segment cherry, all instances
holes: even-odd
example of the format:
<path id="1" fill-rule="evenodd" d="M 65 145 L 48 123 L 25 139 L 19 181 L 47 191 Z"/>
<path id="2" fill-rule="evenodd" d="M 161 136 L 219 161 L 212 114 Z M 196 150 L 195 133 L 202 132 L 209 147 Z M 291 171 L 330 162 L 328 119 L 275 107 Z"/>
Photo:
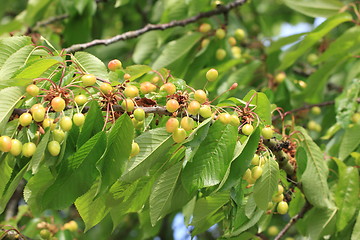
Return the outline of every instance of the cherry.
<path id="1" fill-rule="evenodd" d="M 169 99 L 171 100 L 168 100 L 166 104 L 166 108 L 168 112 L 174 112 L 179 109 L 180 106 L 179 105 L 178 101 L 174 99 Z"/>
<path id="2" fill-rule="evenodd" d="M 133 142 L 132 145 L 131 154 L 130 152 L 130 157 L 133 157 L 137 155 L 140 151 L 139 145 L 135 142 Z"/>
<path id="3" fill-rule="evenodd" d="M 52 156 L 58 156 L 60 152 L 61 148 L 60 144 L 59 142 L 54 140 L 55 141 L 51 141 L 48 143 L 48 147 L 47 148 L 49 152 Z"/>
<path id="4" fill-rule="evenodd" d="M 76 96 L 75 96 L 74 100 L 76 103 L 76 104 L 81 106 L 85 104 L 88 100 L 88 99 L 85 95 L 81 94 Z"/>
<path id="5" fill-rule="evenodd" d="M 68 230 L 72 232 L 76 232 L 78 230 L 78 226 L 77 222 L 76 222 L 73 220 L 69 221 L 69 222 L 64 224 L 63 228 L 66 230 Z"/>
<path id="6" fill-rule="evenodd" d="M 279 232 L 279 228 L 275 226 L 270 226 L 267 230 L 268 235 L 272 237 L 276 236 Z"/>
<path id="7" fill-rule="evenodd" d="M 218 72 L 217 70 L 212 68 L 213 69 L 208 70 L 206 74 L 206 77 L 209 82 L 212 82 L 216 80 L 218 76 Z"/>
<path id="8" fill-rule="evenodd" d="M 139 95 L 139 91 L 137 87 L 132 85 L 127 86 L 124 90 L 124 92 L 123 92 L 125 96 L 129 98 L 133 98 Z"/>
<path id="9" fill-rule="evenodd" d="M 256 166 L 252 168 L 252 176 L 255 180 L 256 179 L 260 178 L 263 172 L 263 171 L 262 167 L 258 166 Z"/>
<path id="10" fill-rule="evenodd" d="M 12 139 L 11 142 L 11 146 L 10 153 L 14 156 L 19 156 L 22 151 L 22 146 L 23 146 L 21 142 L 20 141 L 16 139 Z"/>
<path id="11" fill-rule="evenodd" d="M 22 148 L 22 152 L 23 156 L 28 157 L 32 157 L 36 150 L 36 146 L 35 143 L 31 142 L 28 142 L 24 144 Z"/>
<path id="12" fill-rule="evenodd" d="M 283 82 L 285 80 L 286 76 L 287 75 L 283 72 L 278 73 L 275 77 L 275 82 L 279 84 Z"/>
<path id="13" fill-rule="evenodd" d="M 233 126 L 238 127 L 240 124 L 240 120 L 238 116 L 236 115 L 231 115 L 231 119 L 230 124 Z"/>
<path id="14" fill-rule="evenodd" d="M 173 139 L 176 143 L 180 143 L 184 141 L 186 137 L 186 131 L 182 128 L 177 128 L 173 133 L 172 137 Z"/>
<path id="15" fill-rule="evenodd" d="M 312 65 L 314 65 L 318 59 L 318 55 L 314 53 L 312 53 L 308 55 L 307 58 L 307 62 Z"/>
<path id="16" fill-rule="evenodd" d="M 222 61 L 226 56 L 227 55 L 225 50 L 221 48 L 217 50 L 216 53 L 216 59 L 220 61 Z"/>
<path id="17" fill-rule="evenodd" d="M 194 94 L 194 99 L 200 103 L 201 104 L 205 103 L 207 99 L 207 93 L 206 95 L 205 91 L 201 90 L 196 90 Z"/>
<path id="18" fill-rule="evenodd" d="M 45 108 L 40 104 L 34 104 L 30 109 L 30 111 L 32 114 L 34 110 L 41 109 L 45 111 Z"/>
<path id="19" fill-rule="evenodd" d="M 68 116 L 64 116 L 60 119 L 60 123 L 59 121 L 61 129 L 65 132 L 69 131 L 72 127 L 72 123 L 73 125 L 71 118 Z"/>
<path id="20" fill-rule="evenodd" d="M 33 97 L 35 97 L 39 94 L 40 90 L 39 87 L 38 87 L 34 84 L 30 84 L 32 85 L 28 85 L 26 89 L 26 92 Z"/>
<path id="21" fill-rule="evenodd" d="M 31 123 L 33 119 L 31 114 L 29 113 L 24 113 L 20 115 L 19 120 L 20 125 L 24 127 L 30 125 L 30 123 Z"/>
<path id="22" fill-rule="evenodd" d="M 264 127 L 261 132 L 262 135 L 264 139 L 271 139 L 273 136 L 273 129 L 270 127 Z"/>
<path id="23" fill-rule="evenodd" d="M 202 23 L 199 27 L 199 32 L 204 33 L 208 33 L 211 29 L 212 28 L 210 24 L 206 23 Z"/>
<path id="24" fill-rule="evenodd" d="M 233 37 L 229 37 L 228 40 L 229 45 L 231 46 L 235 46 L 236 44 L 237 43 L 235 38 Z"/>
<path id="25" fill-rule="evenodd" d="M 231 121 L 231 115 L 228 113 L 223 113 L 219 114 L 218 118 L 220 121 L 221 122 L 224 124 L 229 124 Z"/>
<path id="26" fill-rule="evenodd" d="M 312 120 L 310 120 L 307 125 L 308 129 L 313 131 L 320 132 L 321 132 L 321 126 L 316 122 Z"/>
<path id="27" fill-rule="evenodd" d="M 320 115 L 321 113 L 321 108 L 317 106 L 315 106 L 311 108 L 311 112 L 315 115 Z"/>
<path id="28" fill-rule="evenodd" d="M 179 128 L 179 122 L 177 118 L 169 118 L 167 122 L 166 123 L 166 131 L 170 133 L 172 133 Z"/>
<path id="29" fill-rule="evenodd" d="M 354 123 L 360 123 L 360 114 L 358 111 L 356 114 L 355 112 L 351 118 L 351 121 Z"/>
<path id="30" fill-rule="evenodd" d="M 77 113 L 73 115 L 73 121 L 75 125 L 79 127 L 83 125 L 85 121 L 85 117 L 84 114 L 80 113 Z"/>
<path id="31" fill-rule="evenodd" d="M 201 106 L 199 102 L 194 100 L 195 101 L 191 101 L 188 106 L 187 109 L 188 113 L 192 115 L 197 115 L 199 113 L 200 109 Z"/>
<path id="32" fill-rule="evenodd" d="M 156 91 L 156 86 L 153 84 L 149 82 L 144 82 L 140 84 L 140 92 L 143 94 L 145 94 Z"/>
<path id="33" fill-rule="evenodd" d="M 54 140 L 60 143 L 65 139 L 65 135 L 64 131 L 60 129 L 57 129 L 52 132 L 53 134 L 53 136 Z"/>
<path id="34" fill-rule="evenodd" d="M 242 178 L 245 180 L 247 180 L 251 178 L 252 178 L 252 173 L 250 169 L 248 168 L 245 172 Z"/>
<path id="35" fill-rule="evenodd" d="M 46 240 L 50 239 L 51 235 L 50 231 L 47 229 L 42 229 L 39 234 L 42 239 Z"/>
<path id="36" fill-rule="evenodd" d="M 124 77 L 124 80 L 129 80 L 131 77 L 131 75 L 127 73 L 125 73 L 123 77 Z"/>
<path id="37" fill-rule="evenodd" d="M 0 151 L 5 152 L 9 152 L 11 150 L 12 144 L 12 139 L 10 137 L 6 136 L 1 136 L 0 139 Z"/>
<path id="38" fill-rule="evenodd" d="M 288 211 L 288 206 L 287 202 L 282 201 L 278 203 L 277 208 L 277 212 L 280 214 L 286 214 Z"/>
<path id="39" fill-rule="evenodd" d="M 192 118 L 185 116 L 187 117 L 183 117 L 180 122 L 180 125 L 184 130 L 189 131 L 193 129 L 194 127 L 194 120 Z"/>
<path id="40" fill-rule="evenodd" d="M 51 104 L 52 107 L 55 112 L 60 112 L 64 110 L 66 105 L 66 103 L 64 99 L 60 97 L 56 97 L 52 99 Z"/>
<path id="41" fill-rule="evenodd" d="M 112 87 L 109 83 L 102 83 L 100 86 L 100 90 L 103 94 L 107 95 L 111 93 L 113 88 Z"/>
<path id="42" fill-rule="evenodd" d="M 135 119 L 140 122 L 144 120 L 145 118 L 145 111 L 141 108 L 137 108 L 133 113 Z"/>
<path id="43" fill-rule="evenodd" d="M 210 41 L 209 39 L 203 39 L 201 42 L 201 47 L 202 49 L 207 47 L 209 45 Z"/>
<path id="44" fill-rule="evenodd" d="M 234 58 L 238 59 L 241 58 L 241 48 L 237 46 L 233 46 L 231 49 L 232 54 Z"/>
<path id="45" fill-rule="evenodd" d="M 243 134 L 248 136 L 249 135 L 253 132 L 254 129 L 252 125 L 250 124 L 245 124 L 242 128 L 242 132 Z"/>
<path id="46" fill-rule="evenodd" d="M 169 83 L 166 83 L 160 87 L 160 91 L 164 91 L 169 95 L 171 95 L 175 93 L 176 91 L 176 87 L 173 83 L 167 82 Z"/>
<path id="47" fill-rule="evenodd" d="M 283 200 L 284 199 L 284 195 L 282 194 L 278 194 L 272 197 L 272 199 L 273 202 L 279 202 Z"/>
<path id="48" fill-rule="evenodd" d="M 51 129 L 49 130 L 54 130 L 56 128 L 56 124 L 54 123 L 54 119 L 50 118 L 45 118 L 42 123 L 42 125 L 44 129 L 49 128 Z"/>
<path id="49" fill-rule="evenodd" d="M 42 106 L 42 108 L 36 108 L 36 109 L 32 111 L 32 116 L 34 120 L 34 121 L 38 122 L 42 122 L 45 118 L 45 110 Z"/>
<path id="50" fill-rule="evenodd" d="M 215 36 L 219 39 L 221 40 L 222 39 L 226 36 L 226 31 L 224 29 L 220 28 L 216 30 Z"/>
<path id="51" fill-rule="evenodd" d="M 258 154 L 254 154 L 254 158 L 253 156 L 251 163 L 253 165 L 259 165 L 260 161 L 260 158 Z"/>
<path id="52" fill-rule="evenodd" d="M 151 80 L 152 83 L 155 84 L 160 80 L 160 77 L 158 76 L 154 76 Z"/>
<path id="53" fill-rule="evenodd" d="M 242 29 L 237 29 L 236 31 L 235 29 L 235 34 L 234 34 L 236 38 L 240 41 L 244 39 L 246 34 L 245 35 L 245 31 Z"/>
<path id="54" fill-rule="evenodd" d="M 284 187 L 283 186 L 279 184 L 278 187 L 277 195 L 283 194 L 284 190 Z"/>
<path id="55" fill-rule="evenodd" d="M 203 105 L 202 107 L 201 105 L 199 112 L 201 117 L 202 116 L 204 118 L 208 118 L 212 116 L 212 114 L 211 107 L 208 105 Z"/>
<path id="56" fill-rule="evenodd" d="M 96 82 L 96 77 L 92 74 L 86 74 L 82 76 L 81 79 L 82 82 L 84 86 L 91 86 L 95 84 Z"/>
<path id="57" fill-rule="evenodd" d="M 132 120 L 133 126 L 137 129 L 142 129 L 140 128 L 144 125 L 144 121 L 137 121 L 134 117 Z"/>
<path id="58" fill-rule="evenodd" d="M 122 64 L 121 61 L 117 60 L 119 59 L 113 59 L 115 60 L 111 60 L 108 64 L 108 66 L 109 70 L 114 72 L 115 71 L 118 69 L 121 69 L 122 68 Z"/>
<path id="59" fill-rule="evenodd" d="M 124 99 L 121 105 L 123 109 L 127 112 L 129 112 L 133 111 L 135 106 L 134 107 L 134 102 L 130 99 Z"/>

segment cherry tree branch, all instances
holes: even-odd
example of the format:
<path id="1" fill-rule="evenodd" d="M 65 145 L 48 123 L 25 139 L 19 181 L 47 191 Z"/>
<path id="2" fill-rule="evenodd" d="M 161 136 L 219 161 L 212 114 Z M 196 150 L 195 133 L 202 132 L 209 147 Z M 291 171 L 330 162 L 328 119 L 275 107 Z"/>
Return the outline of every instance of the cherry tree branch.
<path id="1" fill-rule="evenodd" d="M 242 5 L 248 1 L 246 0 L 236 0 L 226 5 L 219 5 L 216 9 L 206 12 L 199 13 L 199 14 L 192 17 L 181 20 L 175 20 L 168 23 L 160 24 L 148 24 L 142 28 L 133 31 L 129 31 L 115 36 L 107 39 L 96 39 L 87 43 L 75 44 L 65 49 L 66 52 L 71 53 L 82 50 L 98 45 L 108 45 L 116 42 L 134 38 L 138 37 L 147 32 L 157 30 L 163 30 L 179 26 L 185 26 L 192 23 L 196 22 L 201 19 L 210 17 L 216 15 L 223 14 L 227 14 L 231 10 L 237 7 Z"/>

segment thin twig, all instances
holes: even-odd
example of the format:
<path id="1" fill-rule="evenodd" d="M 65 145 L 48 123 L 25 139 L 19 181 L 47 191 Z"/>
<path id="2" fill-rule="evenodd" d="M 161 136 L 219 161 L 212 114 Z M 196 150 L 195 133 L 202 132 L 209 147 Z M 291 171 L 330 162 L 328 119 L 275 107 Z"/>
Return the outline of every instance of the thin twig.
<path id="1" fill-rule="evenodd" d="M 168 23 L 160 24 L 148 24 L 144 27 L 137 30 L 131 31 L 126 32 L 108 39 L 96 39 L 87 43 L 75 44 L 65 49 L 66 52 L 71 53 L 85 49 L 91 47 L 98 45 L 108 45 L 116 42 L 134 38 L 138 37 L 143 34 L 150 31 L 157 30 L 163 30 L 179 26 L 184 26 L 197 21 L 203 18 L 208 18 L 215 15 L 224 14 L 228 13 L 232 9 L 242 5 L 248 1 L 246 0 L 236 0 L 226 5 L 219 5 L 216 9 L 206 12 L 201 13 L 197 15 L 186 19 L 180 20 L 175 20 Z"/>
<path id="2" fill-rule="evenodd" d="M 299 213 L 290 219 L 290 220 L 285 226 L 274 239 L 274 240 L 278 240 L 282 238 L 290 228 L 291 227 L 300 219 L 303 218 L 304 214 L 312 208 L 312 206 L 307 200 L 304 206 Z"/>
<path id="3" fill-rule="evenodd" d="M 34 28 L 36 29 L 42 27 L 47 26 L 45 25 L 51 24 L 57 21 L 60 21 L 69 17 L 69 15 L 67 14 L 63 14 L 61 15 L 52 17 L 43 21 L 38 22 Z"/>

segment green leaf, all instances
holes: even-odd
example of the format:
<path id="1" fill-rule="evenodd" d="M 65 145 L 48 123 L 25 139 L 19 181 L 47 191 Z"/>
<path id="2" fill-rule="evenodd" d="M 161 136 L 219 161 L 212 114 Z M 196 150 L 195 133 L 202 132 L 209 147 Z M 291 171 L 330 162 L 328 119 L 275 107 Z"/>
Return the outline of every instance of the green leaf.
<path id="1" fill-rule="evenodd" d="M 33 79 L 39 77 L 50 68 L 55 65 L 59 63 L 60 63 L 60 59 L 56 58 L 43 58 L 45 59 L 40 59 L 32 62 L 28 65 L 22 70 L 18 73 L 16 74 L 15 79 L 23 79 L 21 80 L 29 79 Z"/>
<path id="2" fill-rule="evenodd" d="M 267 210 L 268 206 L 268 204 L 271 200 L 274 193 L 277 189 L 279 178 L 280 177 L 278 164 L 275 159 L 271 158 L 270 158 L 264 164 L 262 176 L 257 180 L 254 186 L 254 199 L 258 207 L 263 210 Z"/>
<path id="3" fill-rule="evenodd" d="M 170 206 L 172 198 L 182 167 L 182 162 L 178 162 L 178 163 L 174 165 L 163 173 L 155 182 L 153 186 L 152 192 L 149 199 L 150 209 L 150 217 L 152 226 L 155 226 L 158 220 L 164 216 Z"/>
<path id="4" fill-rule="evenodd" d="M 300 0 L 284 0 L 284 2 L 288 7 L 305 15 L 316 18 L 317 17 L 322 17 L 327 18 L 332 16 L 338 13 L 344 5 L 344 4 L 337 0 L 316 0 L 312 1 Z"/>
<path id="5" fill-rule="evenodd" d="M 149 66 L 145 65 L 134 65 L 127 67 L 124 71 L 129 74 L 130 74 L 131 78 L 128 80 L 132 81 L 151 71 L 152 70 Z"/>
<path id="6" fill-rule="evenodd" d="M 136 138 L 135 141 L 139 145 L 140 149 L 140 153 L 134 157 L 129 160 L 126 169 L 121 178 L 123 181 L 131 182 L 147 174 L 149 170 L 155 161 L 163 161 L 167 160 L 164 156 L 168 151 L 173 143 L 174 143 L 170 134 L 166 132 L 164 128 L 157 128 L 144 133 Z"/>
<path id="7" fill-rule="evenodd" d="M 335 202 L 339 210 L 337 217 L 337 221 L 336 225 L 339 232 L 343 230 L 349 223 L 354 215 L 357 209 L 359 200 L 359 174 L 357 169 L 353 167 L 348 167 L 341 161 L 337 159 L 334 159 L 338 165 L 339 173 L 339 178 L 335 194 Z"/>
<path id="8" fill-rule="evenodd" d="M 102 155 L 106 147 L 106 140 L 104 132 L 100 132 L 91 138 L 83 145 L 80 148 L 73 156 L 63 161 L 55 181 L 45 192 L 43 197 L 42 202 L 44 208 L 63 209 L 73 203 L 78 197 L 87 192 L 98 175 L 98 172 L 96 168 L 96 163 Z"/>
<path id="9" fill-rule="evenodd" d="M 106 206 L 106 198 L 102 196 L 100 197 L 95 198 L 96 195 L 99 187 L 99 181 L 96 181 L 92 187 L 90 188 L 88 192 L 87 192 L 76 200 L 75 203 L 76 208 L 85 224 L 85 228 L 84 232 L 88 231 L 91 228 L 97 224 L 108 214 L 110 209 Z"/>
<path id="10" fill-rule="evenodd" d="M 0 39 L 0 69 L 2 69 L 6 63 L 12 56 L 13 55 L 20 50 L 25 47 L 32 44 L 31 39 L 32 38 L 28 37 L 23 36 L 21 37 L 12 37 Z"/>
<path id="11" fill-rule="evenodd" d="M 319 207 L 325 207 L 329 206 L 330 202 L 329 197 L 329 188 L 327 182 L 328 171 L 328 167 L 324 159 L 323 154 L 319 147 L 314 143 L 311 137 L 307 134 L 306 130 L 300 127 L 296 127 L 295 130 L 301 132 L 297 135 L 301 142 L 301 146 L 303 147 L 307 154 L 307 165 L 305 170 L 302 176 L 301 181 L 305 195 L 309 202 L 313 205 Z"/>
<path id="12" fill-rule="evenodd" d="M 93 55 L 89 53 L 85 52 L 77 52 L 76 51 L 75 56 L 72 57 L 74 61 L 78 63 L 83 68 L 86 73 L 92 74 L 99 78 L 106 80 L 108 79 L 108 72 L 106 67 L 104 63 L 99 59 Z"/>
<path id="13" fill-rule="evenodd" d="M 149 58 L 154 51 L 157 50 L 159 41 L 159 32 L 157 31 L 146 32 L 143 36 L 141 36 L 135 47 L 134 52 L 132 56 L 134 62 L 138 64 L 142 63 L 148 58 Z"/>
<path id="14" fill-rule="evenodd" d="M 345 131 L 345 133 L 341 141 L 340 147 L 339 150 L 339 157 L 341 160 L 345 160 L 360 144 L 360 133 L 359 135 L 360 129 L 360 125 L 356 124 L 353 125 L 348 127 Z"/>
<path id="15" fill-rule="evenodd" d="M 259 117 L 265 125 L 270 125 L 272 124 L 271 115 L 271 105 L 267 97 L 264 93 L 258 92 L 254 91 L 256 90 L 252 90 L 248 92 L 248 94 L 244 97 L 243 101 L 249 102 L 252 97 L 250 104 L 256 105 L 256 109 L 254 111 Z"/>
<path id="16" fill-rule="evenodd" d="M 46 151 L 50 136 L 50 131 L 47 131 L 45 135 L 42 137 L 40 142 L 37 146 L 36 150 L 30 161 L 29 169 L 31 169 L 33 174 L 36 174 L 39 169 L 41 163 L 43 159 L 45 152 Z M 46 161 L 45 159 L 44 161 Z"/>
<path id="17" fill-rule="evenodd" d="M 277 70 L 284 70 L 291 66 L 298 58 L 304 55 L 306 51 L 320 40 L 324 36 L 335 27 L 344 22 L 351 21 L 353 17 L 348 13 L 344 12 L 333 16 L 329 18 L 311 32 L 305 36 L 305 38 L 299 43 L 295 49 L 290 51 L 286 52 L 281 60 L 281 64 Z"/>
<path id="18" fill-rule="evenodd" d="M 277 51 L 281 49 L 282 47 L 297 41 L 304 35 L 308 33 L 306 32 L 302 33 L 296 34 L 281 38 L 271 43 L 271 44 L 266 50 L 267 54 L 270 54 Z"/>
<path id="19" fill-rule="evenodd" d="M 215 123 L 211 126 L 205 139 L 201 143 L 192 161 L 187 163 L 182 174 L 182 182 L 185 188 L 190 192 L 197 189 L 216 185 L 220 183 L 224 176 L 233 157 L 237 135 L 237 128 L 230 125 L 225 125 L 219 121 L 215 121 Z"/>
<path id="20" fill-rule="evenodd" d="M 30 26 L 31 26 L 40 20 L 41 20 L 48 6 L 52 1 L 50 0 L 29 0 L 27 6 L 25 14 L 24 22 Z"/>
<path id="21" fill-rule="evenodd" d="M 0 90 L 0 133 L 2 133 L 15 107 L 22 98 L 23 94 L 25 93 L 25 89 L 21 87 L 10 87 Z"/>
<path id="22" fill-rule="evenodd" d="M 77 141 L 77 146 L 80 147 L 89 139 L 96 134 L 101 131 L 104 125 L 104 120 L 102 112 L 97 102 L 96 101 L 92 101 L 89 106 L 90 108 L 89 112 L 86 115 L 85 121 L 80 134 Z"/>
<path id="23" fill-rule="evenodd" d="M 124 170 L 127 161 L 130 155 L 132 142 L 134 137 L 134 128 L 132 122 L 130 118 L 127 114 L 123 114 L 115 123 L 112 127 L 108 135 L 108 144 L 106 152 L 102 159 L 102 184 L 101 182 L 102 187 L 107 187 L 113 184 L 121 175 Z"/>
<path id="24" fill-rule="evenodd" d="M 13 170 L 10 166 L 9 163 L 9 157 L 5 157 L 4 154 L 0 159 L 0 196 L 2 196 L 5 189 L 9 180 L 11 179 L 11 175 Z M 10 156 L 10 153 L 9 155 L 6 156 Z"/>
<path id="25" fill-rule="evenodd" d="M 162 52 L 162 53 L 155 61 L 152 66 L 152 68 L 156 70 L 169 65 L 179 59 L 190 51 L 195 44 L 201 39 L 202 35 L 203 34 L 197 33 L 193 33 L 184 36 L 176 40 L 172 41 L 167 44 Z"/>
<path id="26" fill-rule="evenodd" d="M 351 236 L 351 240 L 356 240 L 360 239 L 360 212 L 359 210 L 355 225 L 354 226 L 353 231 Z"/>
<path id="27" fill-rule="evenodd" d="M 223 235 L 226 237 L 233 237 L 238 235 L 252 227 L 259 221 L 262 216 L 264 212 L 263 210 L 257 209 L 254 214 L 253 217 L 239 228 L 229 234 Z"/>
<path id="28" fill-rule="evenodd" d="M 302 147 L 298 147 L 296 151 L 296 155 L 295 157 L 297 165 L 297 169 L 296 174 L 298 179 L 301 179 L 302 175 L 304 172 L 306 168 L 307 164 L 307 155 L 305 149 Z"/>

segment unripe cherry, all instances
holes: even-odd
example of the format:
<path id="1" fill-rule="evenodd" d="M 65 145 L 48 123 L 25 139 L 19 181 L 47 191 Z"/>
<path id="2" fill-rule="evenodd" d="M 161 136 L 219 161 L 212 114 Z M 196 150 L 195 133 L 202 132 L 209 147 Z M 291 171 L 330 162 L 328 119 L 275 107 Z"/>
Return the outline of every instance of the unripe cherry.
<path id="1" fill-rule="evenodd" d="M 253 132 L 254 128 L 251 124 L 245 124 L 242 128 L 242 132 L 243 134 L 248 136 L 249 135 Z"/>
<path id="2" fill-rule="evenodd" d="M 10 152 L 13 156 L 17 156 L 21 154 L 22 150 L 22 143 L 17 139 L 12 139 L 11 142 L 11 147 Z"/>
<path id="3" fill-rule="evenodd" d="M 233 126 L 238 127 L 240 124 L 240 120 L 238 116 L 236 115 L 231 115 L 231 119 L 230 124 Z"/>
<path id="4" fill-rule="evenodd" d="M 279 84 L 283 82 L 285 80 L 286 76 L 287 75 L 283 72 L 278 73 L 275 77 L 275 82 Z"/>
<path id="5" fill-rule="evenodd" d="M 180 106 L 177 100 L 173 99 L 169 99 L 171 100 L 168 100 L 166 104 L 166 108 L 168 112 L 174 112 L 179 109 Z"/>
<path id="6" fill-rule="evenodd" d="M 102 83 L 100 86 L 100 90 L 103 94 L 107 95 L 110 94 L 113 88 L 112 87 L 109 83 Z"/>
<path id="7" fill-rule="evenodd" d="M 211 26 L 210 24 L 206 23 L 202 23 L 199 27 L 199 32 L 204 33 L 206 33 L 210 31 L 212 27 Z"/>
<path id="8" fill-rule="evenodd" d="M 81 106 L 85 104 L 88 100 L 88 99 L 85 95 L 81 94 L 76 96 L 75 96 L 74 100 L 76 103 L 76 104 Z"/>
<path id="9" fill-rule="evenodd" d="M 56 97 L 52 99 L 51 104 L 52 107 L 55 112 L 60 112 L 64 110 L 66 105 L 66 103 L 64 99 L 60 97 Z"/>
<path id="10" fill-rule="evenodd" d="M 208 46 L 210 42 L 210 40 L 206 38 L 207 39 L 203 39 L 201 42 L 201 47 L 202 49 Z"/>
<path id="11" fill-rule="evenodd" d="M 43 104 L 35 104 L 30 108 L 30 112 L 33 113 L 33 111 L 39 109 L 43 109 L 45 112 L 45 108 L 41 105 Z"/>
<path id="12" fill-rule="evenodd" d="M 144 120 L 145 118 L 145 112 L 142 108 L 138 108 L 134 110 L 133 114 L 135 119 L 140 122 Z"/>
<path id="13" fill-rule="evenodd" d="M 234 58 L 238 59 L 241 58 L 241 48 L 237 46 L 233 46 L 231 49 L 232 54 Z"/>
<path id="14" fill-rule="evenodd" d="M 34 120 L 34 121 L 38 122 L 42 122 L 44 120 L 45 116 L 45 109 L 43 108 L 38 108 L 32 111 L 32 116 Z"/>
<path id="15" fill-rule="evenodd" d="M 242 178 L 245 180 L 247 180 L 251 178 L 252 177 L 252 173 L 250 169 L 248 168 L 245 172 Z"/>
<path id="16" fill-rule="evenodd" d="M 110 71 L 117 71 L 115 70 L 120 69 L 122 68 L 122 64 L 121 61 L 117 60 L 119 59 L 113 59 L 115 60 L 111 60 L 108 64 L 108 67 Z"/>
<path id="17" fill-rule="evenodd" d="M 235 46 L 236 44 L 237 43 L 235 38 L 233 37 L 229 37 L 228 40 L 229 45 L 231 46 Z"/>
<path id="18" fill-rule="evenodd" d="M 58 142 L 61 143 L 65 138 L 65 134 L 63 130 L 59 129 L 55 129 L 52 133 L 53 133 L 53 139 Z"/>
<path id="19" fill-rule="evenodd" d="M 72 220 L 64 224 L 63 228 L 66 230 L 68 230 L 72 232 L 76 232 L 78 229 L 78 225 L 76 221 Z"/>
<path id="20" fill-rule="evenodd" d="M 179 128 L 179 122 L 177 118 L 173 118 L 173 116 L 171 119 L 170 117 L 166 123 L 166 131 L 170 133 L 172 133 Z"/>
<path id="21" fill-rule="evenodd" d="M 33 97 L 35 97 L 39 94 L 40 90 L 39 87 L 38 87 L 34 84 L 30 84 L 32 85 L 28 85 L 26 89 L 26 92 Z"/>
<path id="22" fill-rule="evenodd" d="M 259 165 L 260 161 L 260 158 L 258 154 L 254 154 L 254 158 L 253 156 L 251 163 L 253 165 Z"/>
<path id="23" fill-rule="evenodd" d="M 0 139 L 0 151 L 5 152 L 9 152 L 11 150 L 12 144 L 12 139 L 8 136 L 1 136 Z"/>
<path id="24" fill-rule="evenodd" d="M 71 130 L 72 126 L 73 123 L 71 118 L 68 116 L 63 116 L 60 120 L 59 124 L 60 124 L 61 129 L 66 132 L 70 130 Z"/>
<path id="25" fill-rule="evenodd" d="M 256 179 L 260 178 L 263 172 L 263 171 L 262 167 L 258 166 L 256 166 L 252 168 L 252 176 L 255 180 Z"/>
<path id="26" fill-rule="evenodd" d="M 140 84 L 140 92 L 143 94 L 145 94 L 156 91 L 156 86 L 153 84 L 149 82 L 144 82 Z"/>
<path id="27" fill-rule="evenodd" d="M 283 200 L 284 199 L 284 195 L 282 194 L 276 194 L 278 195 L 274 195 L 272 198 L 272 201 L 275 202 L 279 202 Z"/>
<path id="28" fill-rule="evenodd" d="M 171 95 L 175 93 L 176 91 L 176 87 L 173 83 L 167 82 L 169 83 L 166 83 L 160 87 L 160 91 L 164 91 L 169 95 Z"/>
<path id="29" fill-rule="evenodd" d="M 123 92 L 125 96 L 129 98 L 133 98 L 139 95 L 139 91 L 137 87 L 132 85 L 130 85 L 126 87 Z"/>
<path id="30" fill-rule="evenodd" d="M 204 118 L 208 118 L 212 116 L 212 114 L 211 107 L 208 105 L 203 105 L 202 107 L 201 105 L 199 112 L 200 116 L 202 116 Z"/>
<path id="31" fill-rule="evenodd" d="M 220 61 L 222 61 L 226 56 L 227 55 L 225 50 L 221 48 L 217 50 L 216 53 L 216 59 Z"/>
<path id="32" fill-rule="evenodd" d="M 212 82 L 216 80 L 218 76 L 218 72 L 217 70 L 212 68 L 212 70 L 211 68 L 208 72 L 207 70 L 206 77 L 209 82 Z"/>
<path id="33" fill-rule="evenodd" d="M 30 125 L 33 119 L 31 114 L 29 113 L 24 113 L 20 115 L 19 120 L 20 125 L 24 127 L 25 126 L 26 126 Z"/>
<path id="34" fill-rule="evenodd" d="M 273 136 L 273 129 L 270 127 L 264 127 L 261 132 L 262 135 L 264 139 L 271 139 Z"/>
<path id="35" fill-rule="evenodd" d="M 54 140 L 55 141 L 51 141 L 48 143 L 48 147 L 47 148 L 49 152 L 52 156 L 58 156 L 60 152 L 61 148 L 60 144 L 59 142 Z"/>
<path id="36" fill-rule="evenodd" d="M 133 142 L 132 145 L 131 154 L 130 152 L 130 157 L 133 157 L 137 155 L 140 151 L 139 145 L 135 142 Z"/>
<path id="37" fill-rule="evenodd" d="M 129 112 L 133 111 L 135 106 L 133 101 L 130 99 L 124 99 L 121 105 L 123 109 L 127 112 Z"/>
<path id="38" fill-rule="evenodd" d="M 207 94 L 204 92 L 206 91 L 204 91 L 200 89 L 201 90 L 196 90 L 194 94 L 194 99 L 197 101 L 201 104 L 205 103 L 207 99 Z"/>
<path id="39" fill-rule="evenodd" d="M 219 113 L 218 119 L 219 119 L 221 123 L 225 124 L 229 124 L 231 121 L 231 115 L 228 113 L 221 113 L 220 115 Z"/>
<path id="40" fill-rule="evenodd" d="M 194 120 L 192 118 L 185 116 L 187 117 L 183 117 L 180 122 L 180 125 L 184 130 L 189 131 L 193 129 L 194 127 Z"/>
<path id="41" fill-rule="evenodd" d="M 197 115 L 199 112 L 201 106 L 199 102 L 197 101 L 191 101 L 188 106 L 187 109 L 188 113 L 192 115 Z"/>
<path id="42" fill-rule="evenodd" d="M 75 125 L 79 127 L 83 125 L 85 121 L 85 115 L 81 113 L 77 113 L 73 115 L 73 121 Z"/>
<path id="43" fill-rule="evenodd" d="M 96 82 L 96 77 L 92 74 L 86 74 L 82 76 L 81 79 L 82 82 L 84 86 L 91 86 L 95 84 Z"/>
<path id="44" fill-rule="evenodd" d="M 287 202 L 281 201 L 280 203 L 279 201 L 277 208 L 277 212 L 280 214 L 286 214 L 288 211 L 288 206 Z"/>
<path id="45" fill-rule="evenodd" d="M 226 31 L 224 29 L 220 28 L 216 30 L 215 36 L 219 39 L 223 39 L 226 35 Z"/>
<path id="46" fill-rule="evenodd" d="M 54 123 L 54 119 L 50 118 L 45 118 L 42 123 L 42 125 L 44 129 L 49 128 L 51 129 L 49 130 L 54 130 L 56 128 L 56 124 Z"/>
<path id="47" fill-rule="evenodd" d="M 186 137 L 186 131 L 182 128 L 177 128 L 173 133 L 172 137 L 173 139 L 176 143 L 180 143 L 184 141 Z"/>
<path id="48" fill-rule="evenodd" d="M 152 83 L 155 84 L 160 80 L 160 77 L 158 76 L 154 76 L 151 80 Z"/>
<path id="49" fill-rule="evenodd" d="M 280 195 L 278 194 L 283 194 L 284 190 L 284 187 L 283 186 L 279 184 L 278 187 L 278 188 L 277 194 Z"/>
<path id="50" fill-rule="evenodd" d="M 35 152 L 37 147 L 36 147 L 35 143 L 32 142 L 28 142 L 24 144 L 22 148 L 22 155 L 26 157 L 32 157 Z"/>
<path id="51" fill-rule="evenodd" d="M 243 40 L 246 34 L 244 30 L 242 29 L 237 29 L 235 32 L 235 36 L 239 41 Z"/>
<path id="52" fill-rule="evenodd" d="M 124 80 L 129 80 L 131 77 L 131 75 L 127 73 L 125 73 L 123 77 L 124 77 Z"/>

